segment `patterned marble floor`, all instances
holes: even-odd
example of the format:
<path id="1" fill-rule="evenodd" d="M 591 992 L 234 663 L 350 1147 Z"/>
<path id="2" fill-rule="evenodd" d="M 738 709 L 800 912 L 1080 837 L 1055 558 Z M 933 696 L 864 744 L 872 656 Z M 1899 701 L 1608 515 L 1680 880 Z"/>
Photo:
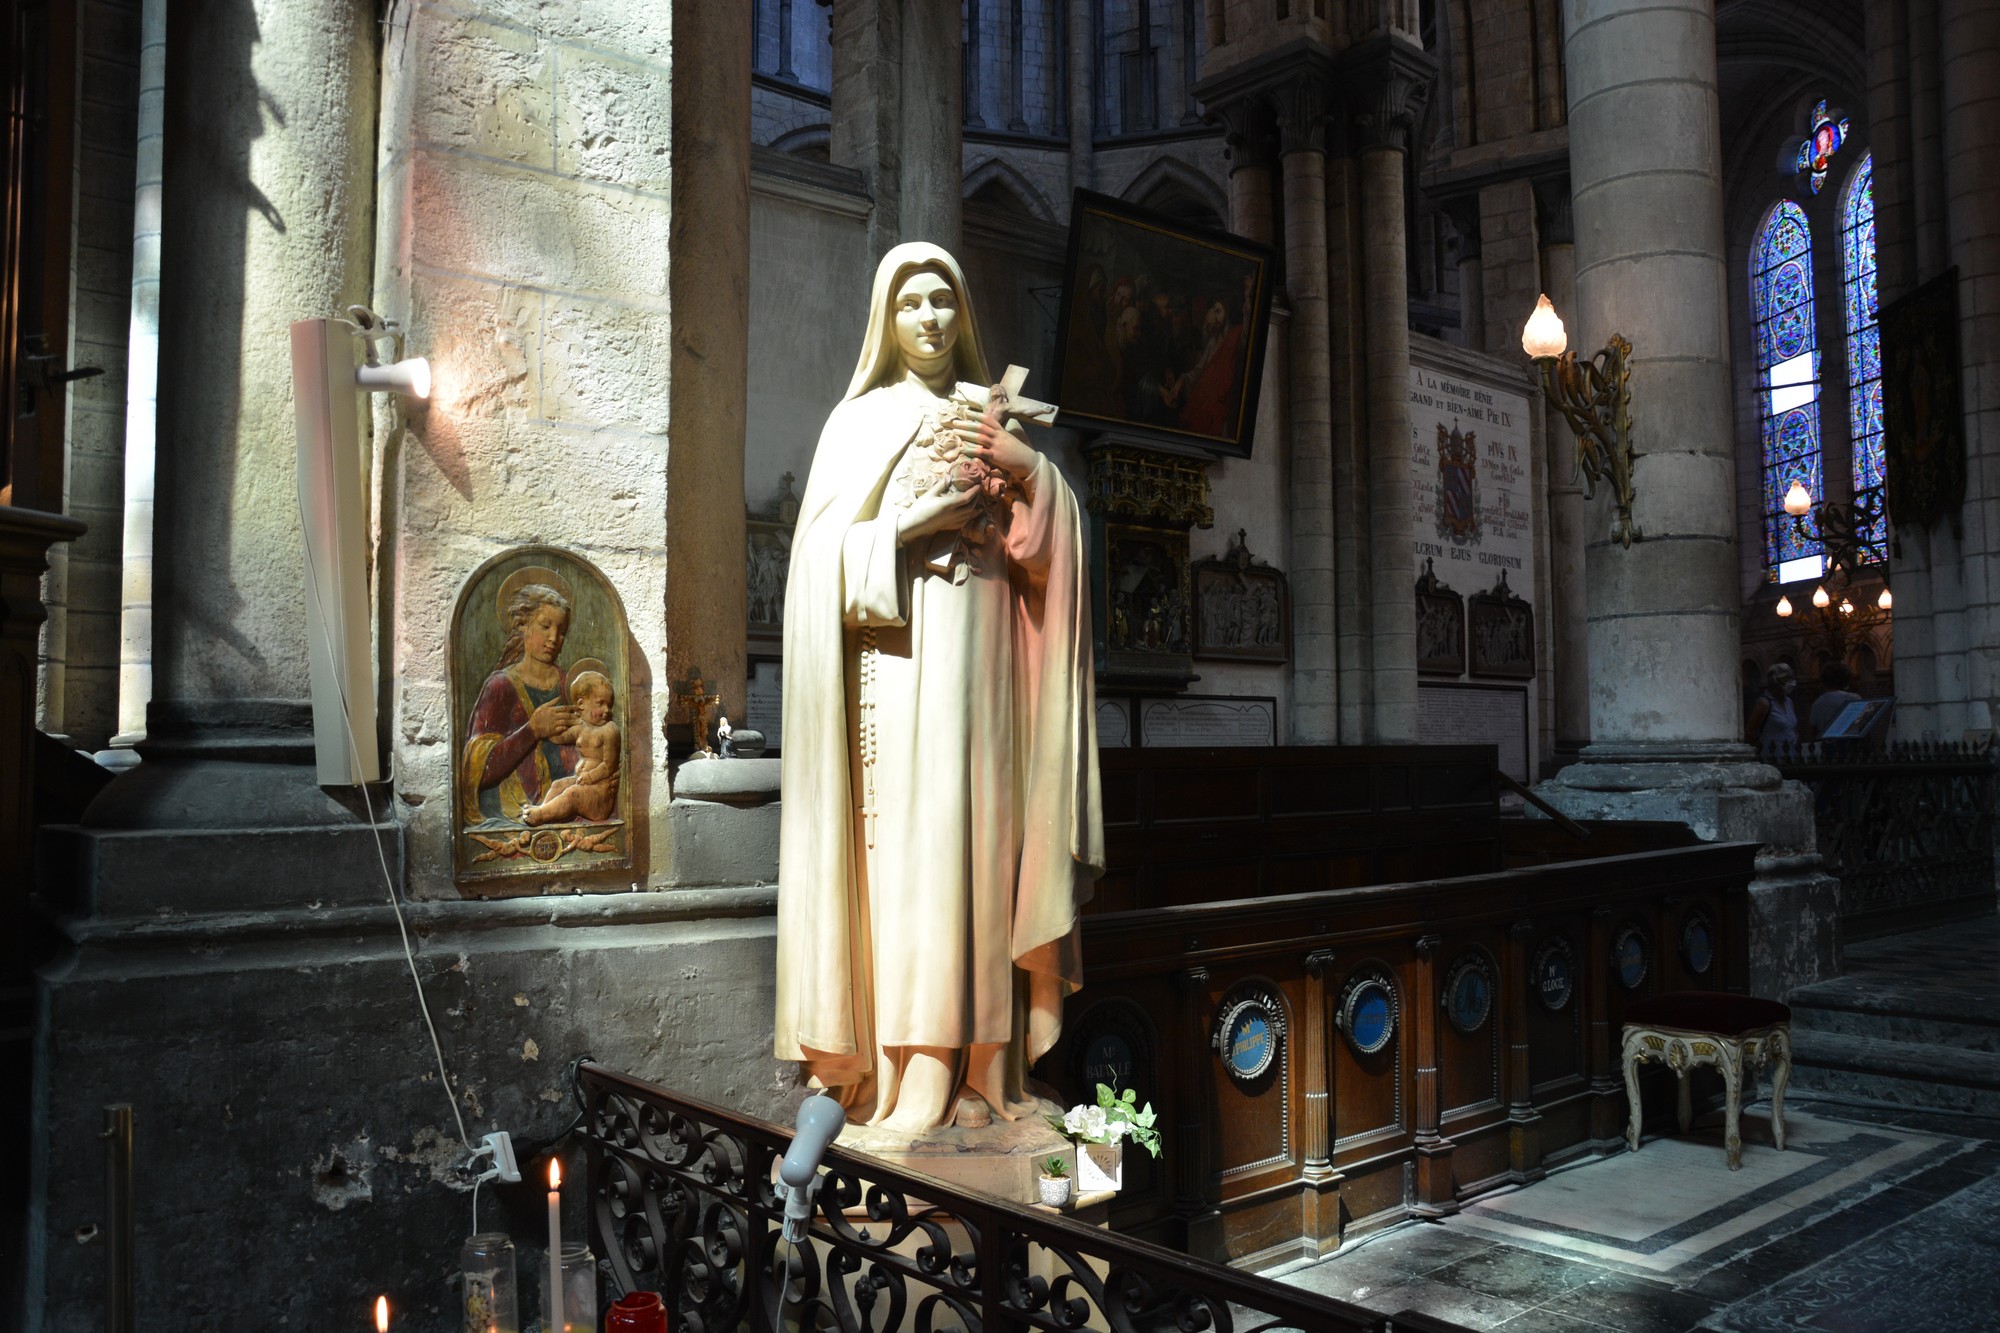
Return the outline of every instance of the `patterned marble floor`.
<path id="1" fill-rule="evenodd" d="M 1621 1333 L 1768 1333 L 1773 1330 L 1855 1333 L 1907 1328 L 1918 1311 L 1925 1327 L 2000 1331 L 2000 1123 L 1964 1117 L 1787 1101 L 1788 1149 L 1780 1154 L 1770 1144 L 1767 1106 L 1746 1111 L 1743 1171 L 1724 1168 L 1718 1116 L 1705 1120 L 1690 1138 L 1649 1136 L 1638 1154 L 1620 1152 L 1570 1165 L 1527 1189 L 1488 1197 L 1440 1223 L 1406 1225 L 1359 1242 L 1329 1259 L 1272 1274 L 1288 1282 L 1390 1314 L 1412 1309 L 1477 1330 L 1617 1330 Z"/>

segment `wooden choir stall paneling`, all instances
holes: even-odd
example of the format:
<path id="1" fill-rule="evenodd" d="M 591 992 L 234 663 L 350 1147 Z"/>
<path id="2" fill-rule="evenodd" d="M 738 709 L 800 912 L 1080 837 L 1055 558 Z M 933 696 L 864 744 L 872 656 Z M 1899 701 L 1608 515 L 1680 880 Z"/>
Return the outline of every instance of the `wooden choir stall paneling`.
<path id="1" fill-rule="evenodd" d="M 1752 844 L 1664 845 L 1613 856 L 1557 861 L 1559 844 L 1536 831 L 1534 865 L 1507 850 L 1487 746 L 1138 751 L 1105 756 L 1108 874 L 1084 925 L 1085 989 L 1067 1002 L 1063 1038 L 1036 1069 L 1070 1103 L 1091 1099 L 1098 1081 L 1133 1087 L 1156 1108 L 1165 1146 L 1158 1161 L 1128 1145 L 1124 1187 L 1111 1207 L 1113 1228 L 1209 1258 L 1260 1267 L 1335 1249 L 1343 1233 L 1446 1212 L 1490 1189 L 1539 1178 L 1548 1162 L 1618 1141 L 1626 1113 L 1616 1042 L 1626 1006 L 1662 990 L 1745 988 Z M 1662 828 L 1657 844 L 1686 841 Z"/>

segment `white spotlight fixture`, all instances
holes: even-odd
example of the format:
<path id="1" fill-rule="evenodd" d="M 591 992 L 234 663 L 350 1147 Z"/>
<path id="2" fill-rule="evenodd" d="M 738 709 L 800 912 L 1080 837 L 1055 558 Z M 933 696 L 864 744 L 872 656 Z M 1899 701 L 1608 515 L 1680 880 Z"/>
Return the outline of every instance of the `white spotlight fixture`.
<path id="1" fill-rule="evenodd" d="M 308 319 L 291 325 L 298 466 L 298 493 L 307 561 L 306 617 L 318 780 L 323 785 L 352 785 L 380 780 L 381 774 L 367 576 L 367 463 L 358 391 L 394 391 L 416 399 L 427 399 L 431 385 L 430 367 L 424 357 L 378 365 L 373 345 L 396 334 L 364 308 L 353 307 L 349 319 Z M 365 340 L 365 352 L 357 365 L 357 339 Z"/>

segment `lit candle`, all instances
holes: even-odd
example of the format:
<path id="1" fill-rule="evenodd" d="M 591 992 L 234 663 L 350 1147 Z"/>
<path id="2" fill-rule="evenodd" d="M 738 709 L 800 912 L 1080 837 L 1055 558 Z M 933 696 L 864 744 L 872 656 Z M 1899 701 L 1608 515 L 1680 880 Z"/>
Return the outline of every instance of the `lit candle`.
<path id="1" fill-rule="evenodd" d="M 380 1295 L 375 1304 L 375 1325 L 378 1333 L 388 1333 L 389 1325 L 389 1307 L 386 1295 Z"/>
<path id="2" fill-rule="evenodd" d="M 548 1267 L 550 1322 L 550 1333 L 565 1329 L 562 1286 L 560 1212 L 560 1195 L 561 1173 L 559 1161 L 552 1156 L 549 1167 L 548 1220 Z"/>

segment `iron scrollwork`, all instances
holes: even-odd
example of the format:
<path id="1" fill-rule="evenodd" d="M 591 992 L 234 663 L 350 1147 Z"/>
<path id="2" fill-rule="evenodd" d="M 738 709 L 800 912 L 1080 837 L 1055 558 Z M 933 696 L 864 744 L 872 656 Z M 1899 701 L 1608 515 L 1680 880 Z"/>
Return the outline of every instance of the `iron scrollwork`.
<path id="1" fill-rule="evenodd" d="M 794 1248 L 779 1240 L 784 1206 L 772 1185 L 774 1168 L 791 1137 L 781 1126 L 731 1113 L 586 1063 L 580 1074 L 588 1106 L 584 1125 L 593 1230 L 618 1291 L 660 1290 L 674 1327 L 702 1333 L 774 1329 L 839 1329 L 846 1333 L 983 1333 L 983 1329 L 1111 1330 L 1115 1333 L 1277 1333 L 1281 1330 L 1381 1333 L 1389 1324 L 1382 1316 L 987 1195 L 974 1195 L 837 1146 L 828 1150 L 809 1235 Z"/>

